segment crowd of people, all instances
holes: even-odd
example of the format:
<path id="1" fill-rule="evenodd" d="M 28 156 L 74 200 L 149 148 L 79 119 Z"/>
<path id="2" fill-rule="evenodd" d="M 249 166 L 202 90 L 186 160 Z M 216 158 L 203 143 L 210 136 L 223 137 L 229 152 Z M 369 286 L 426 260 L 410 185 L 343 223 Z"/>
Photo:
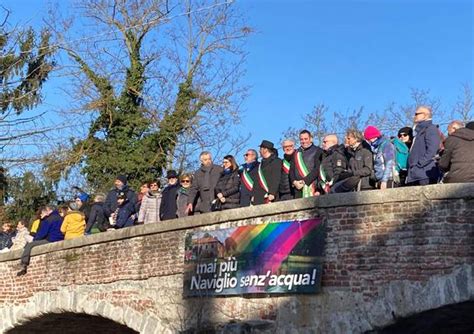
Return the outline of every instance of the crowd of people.
<path id="1" fill-rule="evenodd" d="M 474 122 L 464 123 L 455 120 L 449 124 L 447 139 L 432 121 L 432 112 L 429 107 L 421 106 L 415 112 L 413 127 L 402 127 L 394 138 L 384 135 L 376 126 L 367 126 L 363 133 L 353 129 L 346 130 L 344 143 L 340 143 L 337 134 L 329 134 L 324 137 L 321 147 L 314 145 L 312 134 L 306 129 L 299 133 L 299 149 L 291 138 L 282 142 L 283 155 L 280 159 L 274 143 L 265 139 L 261 142 L 258 153 L 255 149 L 248 149 L 244 155 L 245 162 L 239 166 L 234 156 L 225 155 L 221 166 L 214 163 L 210 152 L 202 152 L 199 157 L 201 166 L 194 174 L 179 174 L 173 170 L 166 171 L 167 184 L 162 188 L 159 179 L 143 183 L 138 194 L 128 186 L 126 175 L 118 175 L 114 182 L 114 188 L 107 194 L 96 194 L 91 202 L 88 194 L 81 192 L 65 207 L 46 206 L 39 209 L 29 232 L 25 221 L 18 222 L 15 230 L 11 224 L 3 224 L 0 236 L 0 252 L 23 248 L 19 276 L 26 274 L 32 248 L 38 245 L 131 226 L 158 222 L 203 213 L 334 193 L 432 184 L 440 182 L 474 182 Z"/>

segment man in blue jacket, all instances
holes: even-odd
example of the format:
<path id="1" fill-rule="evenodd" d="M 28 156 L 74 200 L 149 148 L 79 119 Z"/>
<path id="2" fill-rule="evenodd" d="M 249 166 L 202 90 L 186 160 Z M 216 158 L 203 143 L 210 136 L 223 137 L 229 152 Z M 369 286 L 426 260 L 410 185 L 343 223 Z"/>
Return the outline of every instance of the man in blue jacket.
<path id="1" fill-rule="evenodd" d="M 432 112 L 430 108 L 426 106 L 421 106 L 416 109 L 414 121 L 415 122 L 414 137 L 408 160 L 408 173 L 406 181 L 407 185 L 424 185 L 437 183 L 440 176 L 440 172 L 436 164 L 435 157 L 440 147 L 440 143 L 441 141 L 438 129 L 432 122 Z"/>
<path id="2" fill-rule="evenodd" d="M 38 231 L 34 237 L 33 241 L 25 246 L 21 259 L 22 268 L 17 274 L 17 276 L 21 276 L 27 274 L 27 268 L 30 262 L 31 252 L 32 248 L 36 246 L 63 240 L 64 236 L 60 229 L 62 224 L 63 218 L 59 215 L 58 211 L 51 206 L 47 206 L 41 210 L 41 220 L 40 225 Z"/>

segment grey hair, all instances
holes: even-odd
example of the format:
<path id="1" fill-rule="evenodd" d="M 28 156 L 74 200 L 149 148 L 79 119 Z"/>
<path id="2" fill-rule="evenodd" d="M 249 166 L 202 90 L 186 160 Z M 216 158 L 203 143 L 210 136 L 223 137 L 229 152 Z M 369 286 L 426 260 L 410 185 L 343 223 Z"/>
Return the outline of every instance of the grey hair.
<path id="1" fill-rule="evenodd" d="M 349 136 L 351 136 L 355 138 L 357 142 L 361 143 L 364 139 L 362 132 L 356 129 L 352 128 L 346 131 L 346 137 Z"/>

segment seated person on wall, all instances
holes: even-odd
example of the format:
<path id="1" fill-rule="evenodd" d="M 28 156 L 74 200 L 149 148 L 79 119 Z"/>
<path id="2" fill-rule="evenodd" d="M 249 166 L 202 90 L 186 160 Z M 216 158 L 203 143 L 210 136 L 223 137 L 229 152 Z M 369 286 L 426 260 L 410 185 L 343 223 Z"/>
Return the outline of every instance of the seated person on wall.
<path id="1" fill-rule="evenodd" d="M 135 219 L 134 210 L 135 212 L 135 203 L 132 203 L 128 198 L 126 193 L 122 192 L 117 195 L 117 208 L 115 212 L 111 215 L 112 221 L 111 226 L 117 229 L 121 228 L 133 226 Z"/>
<path id="2" fill-rule="evenodd" d="M 343 173 L 347 170 L 348 163 L 344 145 L 339 145 L 337 136 L 334 134 L 330 134 L 323 137 L 322 150 L 323 148 L 322 158 L 319 170 L 318 183 L 318 189 L 321 194 L 329 193 L 332 185 L 341 180 L 344 175 Z"/>
<path id="3" fill-rule="evenodd" d="M 474 182 L 474 122 L 467 123 L 465 128 L 458 128 L 446 139 L 444 152 L 439 162 L 439 167 L 446 173 L 443 179 L 443 183 Z"/>
<path id="4" fill-rule="evenodd" d="M 224 169 L 216 185 L 215 190 L 215 200 L 214 204 L 215 206 L 218 200 L 220 203 L 218 207 L 222 210 L 236 208 L 240 206 L 240 186 L 239 169 L 234 157 L 231 155 L 226 155 L 223 160 L 223 167 Z"/>
<path id="5" fill-rule="evenodd" d="M 85 234 L 92 234 L 106 231 L 108 227 L 108 220 L 106 219 L 104 206 L 105 194 L 95 194 L 94 201 L 91 207 L 90 214 L 88 218 L 86 227 Z"/>
<path id="6" fill-rule="evenodd" d="M 347 192 L 355 190 L 360 191 L 372 189 L 374 188 L 370 185 L 370 179 L 374 174 L 372 152 L 363 146 L 363 135 L 358 131 L 354 129 L 351 129 L 346 132 L 346 149 L 350 157 L 348 169 L 344 174 L 341 181 L 336 182 L 331 188 L 330 193 L 336 193 Z"/>
<path id="7" fill-rule="evenodd" d="M 53 206 L 49 205 L 42 209 L 41 216 L 41 220 L 39 229 L 32 242 L 27 244 L 24 249 L 21 259 L 21 264 L 22 268 L 17 274 L 17 276 L 21 276 L 27 274 L 27 268 L 30 262 L 31 252 L 32 248 L 36 246 L 63 240 L 64 236 L 60 230 L 63 220 L 56 209 Z"/>
<path id="8" fill-rule="evenodd" d="M 34 237 L 36 234 L 39 228 L 39 226 L 41 219 L 41 213 L 43 209 L 43 207 L 39 207 L 35 212 L 35 216 L 31 224 L 30 235 Z"/>
<path id="9" fill-rule="evenodd" d="M 160 186 L 161 184 L 159 179 L 149 182 L 149 188 L 148 192 L 144 195 L 138 216 L 138 220 L 139 224 L 146 224 L 153 223 L 161 221 L 160 216 L 160 208 L 162 200 L 162 193 L 160 190 Z"/>
<path id="10" fill-rule="evenodd" d="M 9 249 L 13 250 L 22 249 L 26 246 L 26 244 L 30 242 L 34 239 L 33 238 L 30 234 L 24 220 L 20 220 L 17 224 L 16 229 L 16 234 L 13 238 L 12 240 L 13 246 Z"/>
<path id="11" fill-rule="evenodd" d="M 282 166 L 282 162 L 277 156 L 277 152 L 274 147 L 273 143 L 264 139 L 260 145 L 260 154 L 262 158 L 258 168 L 257 179 L 253 186 L 252 195 L 252 202 L 254 205 L 267 204 L 278 200 L 279 194 L 279 186 L 281 178 Z"/>
<path id="12" fill-rule="evenodd" d="M 62 223 L 61 227 L 61 231 L 64 235 L 64 239 L 68 240 L 80 237 L 84 235 L 85 231 L 86 222 L 84 213 L 78 210 L 81 209 L 76 201 L 68 203 L 68 211 L 65 216 Z"/>
<path id="13" fill-rule="evenodd" d="M 385 138 L 377 128 L 373 126 L 368 126 L 364 132 L 364 137 L 370 144 L 373 152 L 374 170 L 375 177 L 373 181 L 375 182 L 375 188 L 380 189 L 392 188 L 396 185 L 393 180 L 393 174 L 395 163 L 395 151 L 393 145 L 388 138 Z"/>
<path id="14" fill-rule="evenodd" d="M 177 218 L 177 202 L 178 190 L 180 186 L 178 180 L 178 173 L 174 170 L 168 170 L 167 173 L 167 177 L 168 183 L 165 187 L 162 192 L 162 196 L 160 206 L 160 219 L 163 221 Z"/>
<path id="15" fill-rule="evenodd" d="M 2 226 L 2 232 L 0 232 L 0 252 L 5 252 L 9 251 L 9 250 L 12 245 L 12 239 L 15 235 L 15 232 L 11 223 L 3 223 Z"/>

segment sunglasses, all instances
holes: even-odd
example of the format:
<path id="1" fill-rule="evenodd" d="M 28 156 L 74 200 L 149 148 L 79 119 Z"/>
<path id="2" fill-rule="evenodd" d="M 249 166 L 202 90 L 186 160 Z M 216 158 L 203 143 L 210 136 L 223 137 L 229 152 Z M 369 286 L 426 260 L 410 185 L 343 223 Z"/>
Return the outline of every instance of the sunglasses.
<path id="1" fill-rule="evenodd" d="M 402 133 L 398 135 L 400 136 L 398 137 L 407 137 L 410 135 L 403 133 Z"/>
<path id="2" fill-rule="evenodd" d="M 181 183 L 190 183 L 190 180 L 182 180 Z"/>

